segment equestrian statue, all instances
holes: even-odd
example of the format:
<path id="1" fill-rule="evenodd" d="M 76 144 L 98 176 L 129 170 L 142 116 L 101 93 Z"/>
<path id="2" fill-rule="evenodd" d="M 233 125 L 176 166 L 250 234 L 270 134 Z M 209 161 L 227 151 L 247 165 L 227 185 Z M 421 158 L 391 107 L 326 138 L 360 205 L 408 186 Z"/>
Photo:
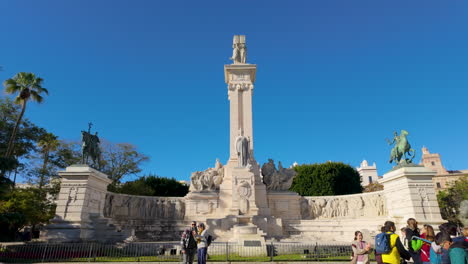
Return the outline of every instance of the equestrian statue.
<path id="1" fill-rule="evenodd" d="M 97 131 L 94 135 L 91 132 L 92 123 L 88 123 L 88 131 L 81 131 L 82 135 L 82 164 L 88 164 L 88 159 L 91 158 L 92 164 L 89 164 L 93 167 L 100 170 L 101 151 L 99 146 L 100 142 Z"/>
<path id="2" fill-rule="evenodd" d="M 395 162 L 398 166 L 399 165 L 411 164 L 415 156 L 415 150 L 411 148 L 411 146 L 407 140 L 407 136 L 409 133 L 405 130 L 401 130 L 400 135 L 395 131 L 394 133 L 394 137 L 392 141 L 386 139 L 389 145 L 394 145 L 391 151 L 389 163 Z"/>

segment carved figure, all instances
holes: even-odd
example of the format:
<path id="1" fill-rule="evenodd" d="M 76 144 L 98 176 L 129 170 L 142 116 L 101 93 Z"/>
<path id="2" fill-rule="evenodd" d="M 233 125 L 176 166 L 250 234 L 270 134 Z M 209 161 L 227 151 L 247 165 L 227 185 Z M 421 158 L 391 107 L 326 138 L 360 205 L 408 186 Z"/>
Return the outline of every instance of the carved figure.
<path id="1" fill-rule="evenodd" d="M 301 214 L 304 219 L 320 219 L 343 218 L 351 218 L 372 217 L 383 216 L 387 215 L 387 211 L 384 198 L 381 193 L 376 193 L 372 195 L 367 195 L 335 198 L 333 197 L 320 198 L 310 197 L 304 197 L 304 200 L 301 200 Z"/>
<path id="2" fill-rule="evenodd" d="M 246 63 L 247 52 L 247 48 L 245 43 L 243 43 L 239 44 L 240 48 L 239 46 L 240 54 L 240 59 L 241 63 Z"/>
<path id="3" fill-rule="evenodd" d="M 191 184 L 189 190 L 192 191 L 212 191 L 218 189 L 222 181 L 224 174 L 224 168 L 217 158 L 217 160 L 214 168 L 209 168 L 204 171 L 199 171 L 192 173 L 191 178 Z"/>
<path id="4" fill-rule="evenodd" d="M 245 35 L 234 35 L 233 40 L 233 54 L 231 58 L 229 59 L 233 61 L 233 64 L 237 64 L 241 63 L 245 64 L 246 62 L 247 53 L 247 49 L 245 41 Z"/>
<path id="5" fill-rule="evenodd" d="M 165 219 L 183 219 L 185 212 L 185 204 L 182 198 L 179 199 L 175 198 L 170 199 L 163 197 L 143 197 L 122 195 L 120 194 L 108 193 L 105 200 L 103 212 L 105 217 L 117 219 L 125 221 L 132 220 L 142 220 Z"/>
<path id="6" fill-rule="evenodd" d="M 238 157 L 238 162 L 239 162 L 238 166 L 243 168 L 247 167 L 248 164 L 250 151 L 249 150 L 249 140 L 244 136 L 239 136 L 236 138 L 235 145 Z"/>
<path id="7" fill-rule="evenodd" d="M 261 171 L 263 177 L 263 181 L 268 189 L 266 190 L 284 191 L 288 191 L 291 186 L 293 180 L 297 173 L 291 168 L 283 168 L 281 162 L 278 163 L 278 169 L 276 169 L 273 159 L 269 159 L 267 163 L 262 166 Z"/>
<path id="8" fill-rule="evenodd" d="M 101 151 L 99 146 L 100 142 L 97 131 L 94 136 L 93 134 L 92 136 L 91 131 L 92 123 L 88 123 L 88 131 L 81 131 L 82 135 L 82 163 L 84 164 L 88 164 L 88 160 L 90 156 L 91 158 L 93 167 L 100 169 L 100 161 Z"/>
<path id="9" fill-rule="evenodd" d="M 310 205 L 308 200 L 304 198 L 302 198 L 300 202 L 301 213 L 302 219 L 310 219 L 311 215 L 311 205 Z"/>
<path id="10" fill-rule="evenodd" d="M 415 156 L 415 150 L 411 148 L 411 146 L 408 141 L 407 139 L 407 135 L 410 134 L 405 130 L 401 130 L 400 135 L 395 131 L 393 140 L 391 141 L 387 139 L 387 141 L 389 145 L 393 145 L 394 143 L 394 146 L 391 151 L 389 163 L 395 162 L 398 165 L 410 164 L 414 158 Z M 410 152 L 413 154 L 409 156 L 411 157 L 407 157 L 406 153 L 410 154 Z"/>
<path id="11" fill-rule="evenodd" d="M 234 43 L 233 46 L 233 54 L 231 58 L 230 59 L 231 61 L 232 59 L 234 64 L 239 63 L 241 62 L 240 51 L 240 50 L 237 43 Z"/>

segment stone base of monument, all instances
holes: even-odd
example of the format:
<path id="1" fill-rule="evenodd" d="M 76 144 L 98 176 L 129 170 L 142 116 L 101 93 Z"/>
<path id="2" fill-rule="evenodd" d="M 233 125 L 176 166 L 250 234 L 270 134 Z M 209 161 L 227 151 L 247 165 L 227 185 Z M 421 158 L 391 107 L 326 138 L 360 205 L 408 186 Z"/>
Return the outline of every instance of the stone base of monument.
<path id="1" fill-rule="evenodd" d="M 365 240 L 369 240 L 379 233 L 380 228 L 386 220 L 392 220 L 383 215 L 382 217 L 368 218 L 364 217 L 356 219 L 326 219 L 304 220 L 283 220 L 285 228 L 285 235 L 288 239 L 282 239 L 283 242 L 292 241 L 290 242 L 302 241 L 310 243 L 320 242 L 324 243 L 331 242 L 340 241 L 344 242 L 353 240 L 354 232 L 358 230 L 362 232 Z"/>
<path id="2" fill-rule="evenodd" d="M 131 236 L 130 232 L 126 230 L 122 230 L 114 225 L 110 223 L 110 219 L 102 218 L 97 215 L 90 215 L 90 221 L 71 221 L 59 219 L 52 219 L 50 224 L 46 226 L 45 231 L 41 233 L 41 239 L 51 242 L 77 242 L 88 241 L 111 242 L 122 241 Z"/>
<path id="3" fill-rule="evenodd" d="M 265 239 L 266 234 L 260 229 L 255 225 L 250 222 L 251 218 L 239 216 L 238 219 L 238 224 L 234 225 L 231 230 L 232 230 L 233 236 L 229 241 L 229 242 L 237 244 L 236 252 L 241 256 L 267 256 L 267 249 Z"/>
<path id="4" fill-rule="evenodd" d="M 111 219 L 103 217 L 103 212 L 108 183 L 109 185 L 112 181 L 105 174 L 84 164 L 77 164 L 67 167 L 65 171 L 58 172 L 62 179 L 60 192 L 56 201 L 57 205 L 55 218 L 51 220 L 51 224 L 46 226 L 46 230 L 41 237 L 47 240 L 59 242 L 60 241 L 72 242 L 83 241 L 122 241 L 127 237 L 127 233 L 119 231 L 121 230 L 113 225 Z"/>
<path id="5" fill-rule="evenodd" d="M 185 218 L 191 221 L 196 220 L 201 221 L 207 218 L 207 217 L 214 216 L 218 207 L 219 200 L 219 196 L 218 192 L 214 191 L 205 191 L 207 192 L 201 191 L 203 192 L 190 192 L 185 198 L 185 203 L 186 209 L 185 214 Z"/>
<path id="6" fill-rule="evenodd" d="M 386 173 L 379 182 L 384 185 L 384 191 L 387 204 L 388 216 L 395 221 L 397 225 L 406 225 L 407 218 L 414 218 L 420 223 L 424 223 L 432 224 L 435 228 L 445 221 L 441 217 L 432 178 L 437 173 L 423 166 L 413 166 L 403 166 Z"/>

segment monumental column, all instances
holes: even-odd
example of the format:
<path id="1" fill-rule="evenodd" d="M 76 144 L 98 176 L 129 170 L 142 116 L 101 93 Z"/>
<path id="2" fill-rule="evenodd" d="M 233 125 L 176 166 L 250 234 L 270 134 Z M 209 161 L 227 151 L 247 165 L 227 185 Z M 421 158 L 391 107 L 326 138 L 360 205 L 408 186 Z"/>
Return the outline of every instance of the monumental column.
<path id="1" fill-rule="evenodd" d="M 269 215 L 269 211 L 266 198 L 266 189 L 260 177 L 260 168 L 254 158 L 254 147 L 252 117 L 252 98 L 254 85 L 256 74 L 256 65 L 246 63 L 247 49 L 244 35 L 235 35 L 233 41 L 233 54 L 231 58 L 233 63 L 224 67 L 225 79 L 228 87 L 228 98 L 230 102 L 230 154 L 225 170 L 223 182 L 220 187 L 220 197 L 221 207 L 224 212 L 233 215 L 244 215 L 248 216 L 259 215 Z"/>

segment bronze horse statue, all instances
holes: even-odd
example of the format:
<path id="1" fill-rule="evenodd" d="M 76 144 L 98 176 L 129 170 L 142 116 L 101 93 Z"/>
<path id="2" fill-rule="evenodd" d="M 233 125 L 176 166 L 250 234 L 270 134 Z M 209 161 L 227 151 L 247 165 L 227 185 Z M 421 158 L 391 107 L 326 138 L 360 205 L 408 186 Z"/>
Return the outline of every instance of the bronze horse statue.
<path id="1" fill-rule="evenodd" d="M 93 167 L 99 169 L 100 167 L 101 152 L 99 146 L 100 141 L 97 135 L 97 131 L 95 135 L 93 135 L 90 133 L 85 131 L 81 131 L 82 135 L 82 163 L 84 164 L 88 164 L 88 159 L 91 157 Z"/>
<path id="2" fill-rule="evenodd" d="M 405 130 L 401 130 L 400 135 L 397 134 L 397 132 L 394 132 L 394 139 L 390 142 L 387 138 L 387 142 L 391 145 L 395 144 L 391 151 L 389 163 L 395 162 L 397 165 L 402 164 L 407 164 L 411 163 L 415 156 L 415 150 L 411 148 L 411 146 L 408 141 L 407 139 L 407 135 L 410 134 Z"/>

